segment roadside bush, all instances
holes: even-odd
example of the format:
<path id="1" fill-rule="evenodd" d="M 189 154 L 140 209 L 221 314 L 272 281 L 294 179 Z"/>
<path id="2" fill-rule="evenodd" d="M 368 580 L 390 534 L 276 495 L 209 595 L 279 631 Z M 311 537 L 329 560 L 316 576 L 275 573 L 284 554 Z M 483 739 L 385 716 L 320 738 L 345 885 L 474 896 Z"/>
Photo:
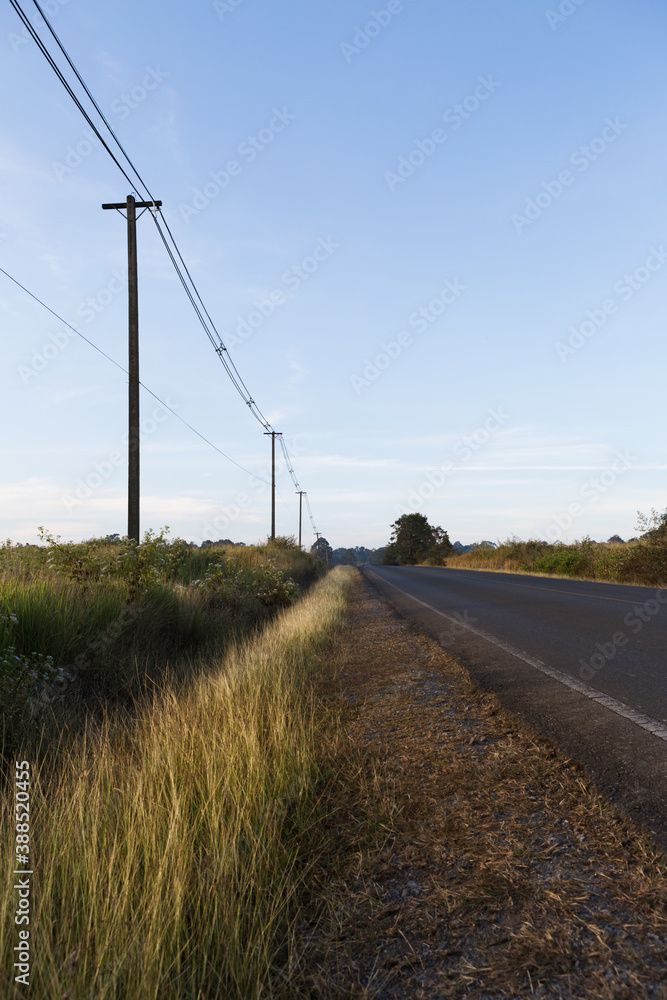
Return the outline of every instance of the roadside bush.
<path id="1" fill-rule="evenodd" d="M 55 665 L 53 656 L 33 652 L 28 655 L 17 652 L 14 644 L 13 633 L 19 621 L 15 614 L 11 613 L 7 615 L 0 614 L 0 701 L 5 706 L 13 706 L 14 710 L 30 710 L 31 701 L 37 697 L 45 687 L 62 678 L 64 669 Z"/>
<path id="2" fill-rule="evenodd" d="M 70 542 L 64 543 L 40 527 L 40 538 L 48 547 L 48 565 L 53 571 L 67 579 L 84 586 L 95 584 L 104 581 L 123 587 L 132 599 L 141 593 L 177 577 L 185 562 L 187 549 L 182 539 L 167 540 L 169 528 L 165 527 L 158 533 L 149 530 L 139 546 L 129 537 L 110 542 L 106 539 L 94 539 L 80 543 Z"/>
<path id="3" fill-rule="evenodd" d="M 299 597 L 299 588 L 293 580 L 289 579 L 272 563 L 261 565 L 250 573 L 244 573 L 230 565 L 227 559 L 223 559 L 210 566 L 203 580 L 194 581 L 193 586 L 226 602 L 234 604 L 253 598 L 260 601 L 266 607 L 287 607 Z"/>
<path id="4" fill-rule="evenodd" d="M 447 565 L 453 568 L 491 569 L 509 572 L 527 572 L 657 587 L 667 585 L 667 512 L 660 514 L 654 510 L 648 515 L 638 514 L 638 530 L 642 531 L 641 537 L 626 544 L 595 542 L 589 538 L 570 544 L 553 544 L 538 539 L 524 540 L 512 538 L 494 548 L 477 547 L 469 552 L 448 557 Z"/>
<path id="5" fill-rule="evenodd" d="M 287 538 L 261 546 L 197 548 L 167 537 L 168 527 L 157 533 L 147 532 L 140 546 L 129 540 L 107 537 L 78 543 L 62 541 L 41 528 L 42 546 L 0 545 L 0 750 L 3 757 L 25 741 L 39 742 L 38 727 L 46 725 L 52 737 L 65 730 L 80 731 L 89 713 L 98 719 L 116 708 L 133 712 L 139 701 L 152 696 L 159 685 L 189 682 L 195 674 L 207 669 L 205 663 L 265 624 L 279 609 L 288 607 L 326 570 Z M 48 689 L 64 678 L 52 699 Z M 38 700 L 39 712 L 32 711 Z"/>

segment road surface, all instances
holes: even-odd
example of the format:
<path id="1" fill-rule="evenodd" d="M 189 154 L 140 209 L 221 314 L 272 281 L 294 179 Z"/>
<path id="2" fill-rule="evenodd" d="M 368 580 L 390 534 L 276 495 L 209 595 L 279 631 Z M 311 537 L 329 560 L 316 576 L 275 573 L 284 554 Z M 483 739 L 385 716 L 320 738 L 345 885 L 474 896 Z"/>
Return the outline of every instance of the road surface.
<path id="1" fill-rule="evenodd" d="M 523 717 L 534 729 L 560 745 L 568 755 L 586 765 L 600 786 L 617 802 L 648 827 L 663 847 L 667 848 L 667 590 L 497 573 L 416 567 L 364 567 L 367 578 L 405 616 L 464 663 L 475 680 L 484 688 L 496 692 L 502 704 Z"/>

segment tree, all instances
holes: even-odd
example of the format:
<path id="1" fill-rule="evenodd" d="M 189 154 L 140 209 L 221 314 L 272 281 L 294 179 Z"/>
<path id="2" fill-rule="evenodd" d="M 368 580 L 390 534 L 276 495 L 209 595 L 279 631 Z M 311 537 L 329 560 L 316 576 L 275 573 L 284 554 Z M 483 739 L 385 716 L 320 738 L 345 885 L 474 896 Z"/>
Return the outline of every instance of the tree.
<path id="1" fill-rule="evenodd" d="M 385 547 L 382 560 L 382 565 L 401 565 L 396 550 L 396 546 L 392 541 Z"/>
<path id="2" fill-rule="evenodd" d="M 347 548 L 349 549 L 339 550 L 336 562 L 342 565 L 356 565 L 357 560 L 355 550 Z"/>
<path id="3" fill-rule="evenodd" d="M 333 565 L 343 564 L 344 565 L 360 565 L 366 563 L 378 565 L 381 564 L 384 552 L 384 548 L 370 549 L 364 546 L 357 546 L 348 548 L 340 548 L 333 550 L 333 554 L 332 561 Z"/>
<path id="4" fill-rule="evenodd" d="M 446 557 L 453 549 L 447 532 L 439 526 L 431 526 L 424 514 L 414 513 L 402 515 L 391 525 L 392 531 L 391 541 L 386 550 L 383 560 L 384 564 L 414 565 L 419 562 L 427 561 L 436 565 L 443 565 Z"/>
<path id="5" fill-rule="evenodd" d="M 642 538 L 649 541 L 663 543 L 667 538 L 667 509 L 662 514 L 653 507 L 651 513 L 646 515 L 639 511 L 637 512 L 638 518 L 637 529 L 642 532 Z"/>
<path id="6" fill-rule="evenodd" d="M 297 539 L 295 535 L 283 536 L 279 535 L 271 539 L 270 535 L 267 539 L 267 544 L 275 548 L 284 549 L 298 549 Z"/>
<path id="7" fill-rule="evenodd" d="M 326 565 L 331 565 L 332 557 L 332 548 L 326 539 L 322 536 L 312 545 L 310 550 L 311 554 L 318 558 Z"/>

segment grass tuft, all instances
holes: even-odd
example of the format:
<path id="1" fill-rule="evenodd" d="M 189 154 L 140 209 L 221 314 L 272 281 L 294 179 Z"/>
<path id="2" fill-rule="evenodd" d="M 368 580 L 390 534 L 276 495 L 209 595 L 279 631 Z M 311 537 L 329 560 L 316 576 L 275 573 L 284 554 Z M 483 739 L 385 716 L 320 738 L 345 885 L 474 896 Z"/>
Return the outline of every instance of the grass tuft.
<path id="1" fill-rule="evenodd" d="M 90 728 L 66 748 L 52 768 L 46 759 L 31 786 L 31 859 L 37 874 L 30 928 L 36 949 L 30 988 L 36 997 L 179 1000 L 292 996 L 289 984 L 298 957 L 293 928 L 299 901 L 327 846 L 328 798 L 320 792 L 327 775 L 312 683 L 343 621 L 353 570 L 339 567 L 317 584 L 302 601 L 280 614 L 260 636 L 235 644 L 215 670 L 197 677 L 187 690 L 166 689 L 129 722 Z M 6 879 L 0 894 L 0 951 L 3 971 L 12 968 L 14 890 Z M 10 854 L 13 835 L 11 794 L 2 798 L 3 846 Z M 0 972 L 0 993 L 13 995 L 8 971 Z"/>

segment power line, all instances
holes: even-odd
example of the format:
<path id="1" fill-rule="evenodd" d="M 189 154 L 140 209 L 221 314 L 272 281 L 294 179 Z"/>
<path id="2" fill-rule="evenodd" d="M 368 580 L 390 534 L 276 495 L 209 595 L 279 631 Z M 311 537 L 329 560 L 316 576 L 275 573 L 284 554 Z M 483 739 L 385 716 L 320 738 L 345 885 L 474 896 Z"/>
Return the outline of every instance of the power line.
<path id="1" fill-rule="evenodd" d="M 242 378 L 213 322 L 175 240 L 163 213 L 157 207 L 150 212 L 176 272 L 200 322 L 232 383 L 241 396 L 253 415 L 265 429 L 271 426 L 259 408 Z M 102 144 L 131 185 L 133 191 L 137 191 L 137 186 L 119 162 L 90 116 L 81 103 L 25 14 L 17 0 L 9 0 L 65 88 Z M 132 171 L 150 199 L 155 203 L 155 198 L 120 141 L 47 18 L 37 0 L 32 0 L 75 75 Z M 157 218 L 158 211 L 173 247 L 172 250 Z"/>
<path id="2" fill-rule="evenodd" d="M 314 534 L 318 535 L 320 534 L 317 530 L 309 500 L 308 496 L 309 495 L 305 494 L 307 508 Z"/>
<path id="3" fill-rule="evenodd" d="M 76 67 L 63 45 L 54 29 L 42 10 L 38 0 L 32 0 L 39 13 L 75 75 L 109 132 L 139 181 L 149 196 L 151 201 L 155 201 L 148 188 L 117 136 L 113 129 Z M 15 9 L 24 17 L 19 5 L 14 0 L 10 0 Z M 65 82 L 60 71 L 55 69 L 60 78 Z M 41 50 L 46 51 L 40 39 L 39 43 Z M 97 129 L 93 126 L 98 137 L 103 141 Z M 56 68 L 50 56 L 48 56 L 50 63 Z M 30 27 L 31 34 L 35 37 L 34 30 Z M 81 106 L 77 100 L 77 106 Z M 71 92 L 69 86 L 67 91 Z"/>
<path id="4" fill-rule="evenodd" d="M 127 369 L 69 323 L 37 296 L 4 269 L 0 267 L 0 273 L 2 273 L 65 326 L 73 332 L 117 368 L 125 374 L 129 374 Z M 268 481 L 250 471 L 233 459 L 207 438 L 147 386 L 140 382 L 143 389 L 163 406 L 202 440 L 228 461 L 258 481 L 270 485 Z"/>
<path id="5" fill-rule="evenodd" d="M 156 214 L 153 215 L 156 227 L 177 274 L 201 324 L 237 392 L 249 407 L 252 414 L 265 429 L 270 427 L 270 423 L 264 416 L 252 397 L 249 390 L 234 363 L 204 304 L 200 294 L 170 230 L 163 213 L 159 210 L 163 225 L 169 234 L 174 250 L 169 245 Z M 182 271 L 175 257 L 174 252 L 182 263 Z"/>
<path id="6" fill-rule="evenodd" d="M 314 534 L 318 534 L 315 522 L 312 513 L 306 492 L 302 491 L 295 472 L 283 437 L 281 437 L 280 440 L 286 464 L 288 470 L 297 493 L 303 492 L 306 497 L 307 508 Z"/>
<path id="7" fill-rule="evenodd" d="M 9 0 L 12 6 L 18 14 L 20 19 L 56 74 L 87 122 L 94 131 L 113 160 L 131 185 L 133 190 L 136 190 L 134 183 L 120 163 L 96 127 L 94 123 L 60 70 L 36 31 L 16 0 Z M 49 22 L 44 18 L 47 24 Z"/>
<path id="8" fill-rule="evenodd" d="M 142 187 L 154 205 L 151 209 L 151 215 L 173 266 L 191 304 L 229 379 L 255 418 L 267 432 L 273 432 L 271 425 L 255 401 L 231 357 L 207 309 L 164 215 L 148 187 L 85 82 L 37 0 L 32 1 L 72 71 L 138 182 L 133 181 L 114 153 L 51 55 L 17 0 L 9 0 L 13 8 L 81 113 L 134 191 L 138 193 L 137 186 Z M 296 488 L 300 488 L 289 457 L 283 444 L 288 469 Z M 211 445 L 226 458 L 238 465 L 215 446 Z M 195 433 L 210 444 L 198 431 L 191 427 Z M 311 523 L 316 527 L 308 504 Z M 159 215 L 167 235 L 162 231 Z"/>
<path id="9" fill-rule="evenodd" d="M 211 342 L 230 380 L 260 424 L 267 429 L 270 425 L 253 399 L 238 370 L 228 354 L 227 349 L 210 316 L 164 216 L 160 213 L 175 252 L 176 257 L 158 223 L 157 207 L 151 210 L 151 214 L 173 265 L 199 320 Z M 130 184 L 137 194 L 137 185 L 123 167 L 59 68 L 17 0 L 9 0 L 13 7 L 68 93 L 104 147 Z M 155 202 L 154 197 L 121 143 L 44 13 L 37 0 L 32 0 L 64 56 L 132 171 L 150 199 Z M 175 257 L 181 262 L 182 270 Z"/>

